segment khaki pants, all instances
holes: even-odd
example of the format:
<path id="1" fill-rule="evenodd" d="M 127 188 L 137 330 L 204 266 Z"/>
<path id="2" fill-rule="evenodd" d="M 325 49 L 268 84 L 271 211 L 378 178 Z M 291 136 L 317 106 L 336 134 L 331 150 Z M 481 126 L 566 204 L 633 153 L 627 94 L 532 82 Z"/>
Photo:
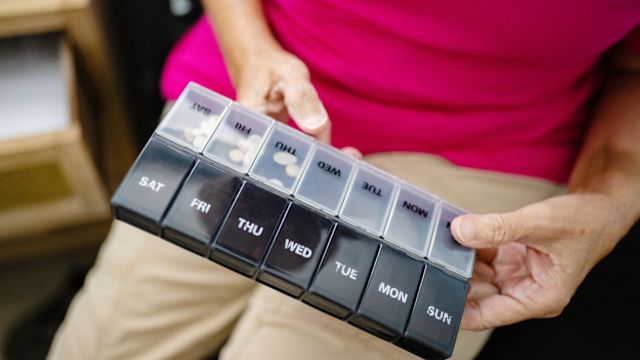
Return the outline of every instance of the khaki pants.
<path id="1" fill-rule="evenodd" d="M 123 223 L 116 221 L 83 288 L 73 301 L 50 350 L 49 359 L 198 359 L 221 350 L 220 359 L 415 359 L 411 354 L 286 296 L 251 281 L 209 261 Z M 565 192 L 564 187 L 541 180 L 460 168 L 436 157 L 420 154 L 387 153 L 368 157 L 367 161 L 464 208 L 478 213 L 507 211 Z M 488 339 L 489 332 L 462 332 L 459 336 L 453 359 L 472 359 Z"/>

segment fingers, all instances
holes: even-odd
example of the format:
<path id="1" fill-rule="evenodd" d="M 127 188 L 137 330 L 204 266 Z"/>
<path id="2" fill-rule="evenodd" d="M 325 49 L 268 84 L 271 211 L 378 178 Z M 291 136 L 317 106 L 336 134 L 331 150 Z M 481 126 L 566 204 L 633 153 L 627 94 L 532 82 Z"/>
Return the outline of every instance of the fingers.
<path id="1" fill-rule="evenodd" d="M 517 211 L 512 213 L 479 215 L 463 215 L 456 218 L 452 223 L 452 232 L 457 241 L 464 245 L 475 248 L 482 248 L 495 247 L 516 241 L 527 235 L 530 227 L 530 220 L 525 216 Z"/>
<path id="2" fill-rule="evenodd" d="M 301 130 L 315 137 L 320 141 L 330 143 L 330 123 L 328 115 L 313 86 L 309 80 L 297 76 L 293 76 L 282 81 L 279 85 L 284 96 L 284 103 L 291 117 Z"/>
<path id="3" fill-rule="evenodd" d="M 363 154 L 357 149 L 353 147 L 348 146 L 342 148 L 341 151 L 352 157 L 356 158 L 356 159 L 360 160 L 363 158 Z"/>
<path id="4" fill-rule="evenodd" d="M 270 91 L 271 85 L 271 81 L 266 73 L 258 73 L 251 77 L 251 84 L 241 84 L 236 88 L 237 92 L 236 97 L 238 102 L 257 112 L 263 113 L 267 113 L 267 97 Z"/>
<path id="5" fill-rule="evenodd" d="M 490 282 L 482 281 L 472 281 L 470 284 L 467 297 L 469 302 L 477 303 L 486 298 L 495 295 L 499 294 L 499 290 L 496 285 Z"/>
<path id="6" fill-rule="evenodd" d="M 472 300 L 466 304 L 461 321 L 460 327 L 464 330 L 484 330 L 515 323 L 530 318 L 526 307 L 518 300 L 507 295 L 493 294 L 482 299 L 476 302 Z"/>

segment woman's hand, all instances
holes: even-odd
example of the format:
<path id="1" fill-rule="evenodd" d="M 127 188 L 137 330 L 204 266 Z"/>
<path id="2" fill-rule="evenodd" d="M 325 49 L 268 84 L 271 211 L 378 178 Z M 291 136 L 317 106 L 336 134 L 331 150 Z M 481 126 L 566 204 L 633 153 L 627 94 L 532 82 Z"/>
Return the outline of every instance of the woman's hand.
<path id="1" fill-rule="evenodd" d="M 452 224 L 453 234 L 460 243 L 478 249 L 476 263 L 461 327 L 465 329 L 481 330 L 514 323 L 525 319 L 557 316 L 566 306 L 579 285 L 599 260 L 609 253 L 626 231 L 620 224 L 621 212 L 620 204 L 606 195 L 596 194 L 571 194 L 555 197 L 506 214 L 466 215 L 456 218 Z"/>
<path id="2" fill-rule="evenodd" d="M 624 41 L 614 53 L 611 72 L 595 112 L 569 183 L 570 194 L 549 199 L 506 214 L 466 215 L 456 218 L 451 225 L 454 237 L 461 243 L 478 249 L 477 259 L 461 324 L 461 328 L 479 330 L 505 325 L 532 318 L 551 317 L 559 315 L 589 271 L 614 248 L 617 243 L 640 218 L 640 105 L 640 54 L 635 53 Z"/>
<path id="3" fill-rule="evenodd" d="M 310 80 L 309 70 L 300 59 L 282 48 L 271 32 L 259 0 L 238 1 L 234 0 L 204 0 L 203 4 L 211 21 L 230 76 L 236 90 L 237 100 L 247 106 L 282 121 L 292 118 L 301 130 L 323 142 L 329 143 L 331 127 L 327 113 Z"/>
<path id="4" fill-rule="evenodd" d="M 289 117 L 294 120 L 301 130 L 326 143 L 330 143 L 330 122 L 326 111 L 315 89 L 311 83 L 309 71 L 304 63 L 297 57 L 281 49 L 268 49 L 257 53 L 246 59 L 231 75 L 235 85 L 238 101 L 257 111 L 264 113 L 281 121 L 287 121 Z"/>

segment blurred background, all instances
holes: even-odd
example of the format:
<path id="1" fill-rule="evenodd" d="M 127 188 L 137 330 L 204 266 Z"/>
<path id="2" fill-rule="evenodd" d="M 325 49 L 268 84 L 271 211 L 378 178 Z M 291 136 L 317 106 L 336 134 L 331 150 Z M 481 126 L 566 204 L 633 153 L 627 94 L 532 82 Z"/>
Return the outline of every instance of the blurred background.
<path id="1" fill-rule="evenodd" d="M 164 60 L 171 47 L 203 11 L 196 0 L 0 0 L 0 359 L 42 359 L 73 295 L 80 288 L 112 221 L 108 199 L 155 127 L 164 104 L 159 95 L 158 82 Z M 480 359 L 508 359 L 627 358 L 638 335 L 636 323 L 640 318 L 636 300 L 631 302 L 640 229 L 636 226 L 614 251 L 588 277 L 565 312 L 556 319 L 530 321 L 496 331 Z"/>
<path id="2" fill-rule="evenodd" d="M 109 197 L 156 126 L 164 104 L 159 95 L 158 80 L 165 57 L 172 45 L 202 11 L 197 0 L 0 0 L 0 359 L 40 359 L 44 357 L 52 337 L 72 296 L 81 285 L 109 228 L 111 220 Z"/>

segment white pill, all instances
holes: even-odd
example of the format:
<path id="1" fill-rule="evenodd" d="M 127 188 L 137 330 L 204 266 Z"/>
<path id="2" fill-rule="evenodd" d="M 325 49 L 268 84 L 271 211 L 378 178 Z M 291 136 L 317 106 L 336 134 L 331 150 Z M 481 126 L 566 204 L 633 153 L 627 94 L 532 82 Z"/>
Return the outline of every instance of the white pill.
<path id="1" fill-rule="evenodd" d="M 256 151 L 252 149 L 250 149 L 244 154 L 243 165 L 246 167 L 250 166 L 256 154 Z"/>
<path id="2" fill-rule="evenodd" d="M 205 146 L 206 145 L 207 137 L 205 136 L 196 136 L 193 141 L 192 143 L 195 147 L 199 149 Z"/>
<path id="3" fill-rule="evenodd" d="M 238 149 L 233 149 L 229 151 L 228 155 L 230 159 L 234 162 L 240 162 L 244 160 L 245 154 L 242 150 Z"/>
<path id="4" fill-rule="evenodd" d="M 195 136 L 205 136 L 209 134 L 204 130 L 201 128 L 199 128 L 195 129 L 195 128 L 191 130 L 191 133 Z"/>
<path id="5" fill-rule="evenodd" d="M 245 151 L 252 147 L 252 145 L 245 140 L 241 139 L 240 139 L 236 142 L 236 146 L 240 149 L 244 151 Z"/>
<path id="6" fill-rule="evenodd" d="M 286 166 L 285 171 L 287 175 L 291 177 L 295 177 L 299 174 L 300 170 L 299 166 L 295 164 L 290 164 Z"/>
<path id="7" fill-rule="evenodd" d="M 262 140 L 262 136 L 256 134 L 252 134 L 247 138 L 247 142 L 251 143 L 255 145 L 255 144 L 259 144 Z"/>
<path id="8" fill-rule="evenodd" d="M 281 165 L 286 165 L 293 164 L 297 161 L 297 157 L 296 156 L 284 151 L 278 151 L 280 152 L 276 152 L 273 156 L 273 160 L 277 163 Z"/>
<path id="9" fill-rule="evenodd" d="M 208 134 L 213 132 L 215 129 L 217 125 L 217 117 L 216 119 L 210 120 L 205 120 L 201 121 L 199 128 L 202 131 Z"/>
<path id="10" fill-rule="evenodd" d="M 185 128 L 183 132 L 183 136 L 186 141 L 191 142 L 193 141 L 194 137 L 193 133 L 191 128 Z"/>
<path id="11" fill-rule="evenodd" d="M 273 178 L 268 180 L 270 181 L 268 182 L 272 182 L 271 183 L 280 187 L 284 187 L 283 183 L 280 180 Z"/>

